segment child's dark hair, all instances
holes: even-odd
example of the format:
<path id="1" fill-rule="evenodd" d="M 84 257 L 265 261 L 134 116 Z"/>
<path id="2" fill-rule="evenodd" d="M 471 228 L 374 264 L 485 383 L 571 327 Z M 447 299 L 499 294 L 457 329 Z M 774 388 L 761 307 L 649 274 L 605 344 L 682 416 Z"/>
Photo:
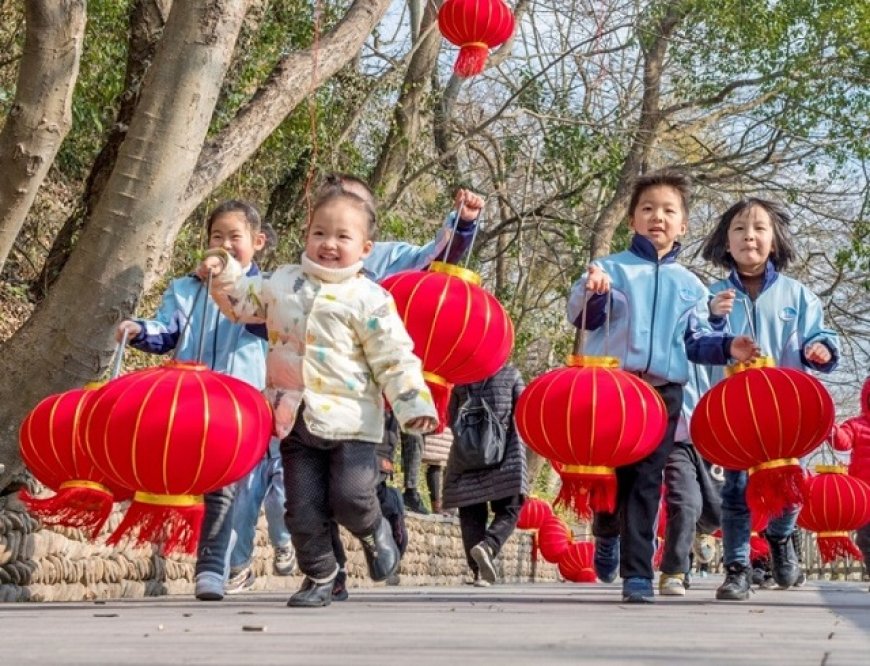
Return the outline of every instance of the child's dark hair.
<path id="1" fill-rule="evenodd" d="M 252 233 L 260 233 L 263 229 L 263 224 L 258 210 L 252 205 L 246 202 L 239 200 L 232 199 L 223 202 L 213 209 L 207 221 L 206 228 L 207 235 L 211 235 L 212 228 L 215 221 L 218 217 L 224 214 L 238 212 L 242 213 L 246 219 L 246 223 Z"/>
<path id="2" fill-rule="evenodd" d="M 378 233 L 377 217 L 374 209 L 371 204 L 362 197 L 353 192 L 347 191 L 341 188 L 333 188 L 326 190 L 321 188 L 318 197 L 312 206 L 311 211 L 311 218 L 321 208 L 328 204 L 337 200 L 342 200 L 349 203 L 365 213 L 367 218 L 367 232 L 368 240 L 376 240 Z"/>
<path id="3" fill-rule="evenodd" d="M 788 229 L 791 217 L 785 207 L 778 203 L 764 199 L 751 197 L 740 200 L 723 213 L 713 232 L 706 239 L 701 250 L 703 258 L 722 268 L 730 269 L 735 266 L 733 258 L 728 250 L 728 234 L 731 224 L 735 217 L 753 207 L 759 207 L 766 211 L 771 220 L 773 237 L 770 259 L 777 271 L 782 271 L 797 257 Z"/>
<path id="4" fill-rule="evenodd" d="M 377 206 L 375 196 L 367 182 L 356 176 L 345 173 L 334 172 L 326 175 L 318 188 L 316 195 L 318 200 L 328 193 L 335 190 L 344 191 L 348 191 L 346 185 L 356 186 L 356 188 L 366 196 L 356 194 L 361 198 L 374 210 Z"/>
<path id="5" fill-rule="evenodd" d="M 692 182 L 690 177 L 684 173 L 673 169 L 663 169 L 639 176 L 635 181 L 629 205 L 628 212 L 629 217 L 633 215 L 640 198 L 645 191 L 654 187 L 665 186 L 674 188 L 679 194 L 685 212 L 688 216 Z"/>

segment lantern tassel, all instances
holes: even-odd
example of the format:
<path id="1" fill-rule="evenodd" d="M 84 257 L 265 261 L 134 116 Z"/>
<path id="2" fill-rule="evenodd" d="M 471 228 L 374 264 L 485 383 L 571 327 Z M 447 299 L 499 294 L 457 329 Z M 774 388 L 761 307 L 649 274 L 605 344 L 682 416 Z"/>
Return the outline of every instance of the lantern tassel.
<path id="1" fill-rule="evenodd" d="M 432 395 L 433 402 L 438 416 L 439 424 L 433 434 L 442 433 L 449 424 L 448 421 L 449 417 L 448 412 L 449 404 L 453 385 L 447 382 L 441 378 L 428 372 L 424 372 L 424 377 Z"/>
<path id="2" fill-rule="evenodd" d="M 577 475 L 564 473 L 567 468 L 563 468 L 562 485 L 555 502 L 556 506 L 562 506 L 571 509 L 580 520 L 591 520 L 593 512 L 604 512 L 613 513 L 616 509 L 616 500 L 617 480 L 615 474 L 601 475 Z"/>
<path id="3" fill-rule="evenodd" d="M 840 557 L 852 557 L 860 561 L 863 557 L 861 552 L 846 532 L 838 533 L 819 533 L 817 536 L 817 544 L 821 558 L 824 563 L 828 563 Z"/>
<path id="4" fill-rule="evenodd" d="M 746 498 L 747 504 L 751 511 L 767 516 L 779 515 L 786 507 L 803 504 L 806 486 L 806 477 L 800 465 L 794 465 L 756 468 L 751 470 L 746 490 Z"/>
<path id="5" fill-rule="evenodd" d="M 750 538 L 750 561 L 764 560 L 770 557 L 770 549 L 769 544 L 766 539 L 754 533 Z"/>
<path id="6" fill-rule="evenodd" d="M 110 545 L 116 545 L 125 538 L 133 538 L 137 546 L 150 543 L 161 546 L 164 554 L 176 552 L 194 554 L 197 548 L 204 511 L 204 506 L 201 496 L 185 496 L 159 495 L 137 492 L 121 523 L 110 536 L 106 542 Z"/>
<path id="7" fill-rule="evenodd" d="M 467 78 L 477 75 L 483 71 L 489 54 L 489 48 L 487 44 L 482 42 L 474 42 L 462 45 L 454 67 L 454 71 L 458 77 Z"/>
<path id="8" fill-rule="evenodd" d="M 41 520 L 44 525 L 61 526 L 83 529 L 91 540 L 96 538 L 111 513 L 114 499 L 110 491 L 101 485 L 90 482 L 69 482 L 62 485 L 54 496 L 42 498 L 33 496 L 25 489 L 18 494 L 20 499 L 30 513 Z"/>

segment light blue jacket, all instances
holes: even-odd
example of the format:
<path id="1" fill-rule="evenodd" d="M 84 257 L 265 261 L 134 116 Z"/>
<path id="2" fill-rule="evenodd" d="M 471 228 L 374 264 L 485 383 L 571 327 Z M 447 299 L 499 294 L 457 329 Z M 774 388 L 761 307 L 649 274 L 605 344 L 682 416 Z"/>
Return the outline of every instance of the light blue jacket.
<path id="1" fill-rule="evenodd" d="M 677 243 L 671 252 L 660 259 L 650 240 L 636 234 L 628 250 L 594 261 L 611 279 L 610 299 L 605 295 L 593 295 L 589 300 L 585 325 L 590 331 L 584 353 L 588 355 L 610 355 L 620 358 L 624 370 L 638 374 L 655 385 L 670 382 L 685 384 L 689 378 L 689 361 L 713 365 L 723 365 L 729 360 L 732 335 L 711 330 L 708 321 L 708 291 L 697 277 L 675 261 L 681 247 Z M 568 305 L 568 318 L 576 326 L 581 327 L 586 278 L 584 274 L 572 287 Z M 605 308 L 609 299 L 612 312 L 608 337 Z"/>
<path id="2" fill-rule="evenodd" d="M 238 378 L 261 390 L 265 387 L 267 340 L 264 326 L 235 324 L 221 313 L 198 277 L 189 275 L 172 280 L 164 294 L 154 319 L 135 319 L 144 328 L 137 337 L 129 342 L 132 347 L 149 353 L 164 354 L 177 349 L 177 360 L 196 360 L 198 352 L 203 319 L 205 317 L 203 353 L 201 361 L 212 369 Z M 259 274 L 258 268 L 254 263 L 247 273 L 248 277 Z M 185 332 L 185 323 L 189 317 L 190 324 Z M 207 304 L 203 313 L 203 298 Z"/>
<path id="3" fill-rule="evenodd" d="M 713 294 L 733 288 L 737 293 L 733 310 L 726 320 L 725 331 L 737 335 L 743 334 L 752 336 L 761 348 L 762 354 L 772 356 L 777 367 L 830 372 L 837 366 L 840 357 L 838 337 L 835 332 L 825 327 L 823 309 L 819 298 L 801 283 L 777 272 L 772 263 L 768 262 L 761 292 L 753 303 L 735 270 L 727 278 L 716 282 L 709 288 Z M 831 351 L 832 359 L 826 364 L 810 363 L 803 354 L 805 346 L 814 342 L 821 342 Z M 723 369 L 713 368 L 714 383 L 723 377 Z"/>

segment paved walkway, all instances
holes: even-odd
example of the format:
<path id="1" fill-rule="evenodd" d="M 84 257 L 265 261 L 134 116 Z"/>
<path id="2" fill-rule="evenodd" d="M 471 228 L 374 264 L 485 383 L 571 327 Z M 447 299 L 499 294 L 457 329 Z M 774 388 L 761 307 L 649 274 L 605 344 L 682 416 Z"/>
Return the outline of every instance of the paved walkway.
<path id="1" fill-rule="evenodd" d="M 250 593 L 207 604 L 183 597 L 84 603 L 0 604 L 0 660 L 4 664 L 114 665 L 199 664 L 313 664 L 424 666 L 430 664 L 472 665 L 583 664 L 762 664 L 822 666 L 870 664 L 870 594 L 865 583 L 808 583 L 805 587 L 786 591 L 759 591 L 749 602 L 725 603 L 711 600 L 718 579 L 699 580 L 685 598 L 660 598 L 655 605 L 631 606 L 620 604 L 619 585 L 542 584 L 444 588 L 382 587 L 351 589 L 351 600 L 322 609 L 305 610 L 285 608 L 287 593 Z"/>

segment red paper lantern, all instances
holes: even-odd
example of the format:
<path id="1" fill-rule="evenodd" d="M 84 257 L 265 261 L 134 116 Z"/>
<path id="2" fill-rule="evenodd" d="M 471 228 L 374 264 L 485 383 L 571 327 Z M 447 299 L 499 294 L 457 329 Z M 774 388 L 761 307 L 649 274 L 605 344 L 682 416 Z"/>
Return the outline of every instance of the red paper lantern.
<path id="1" fill-rule="evenodd" d="M 264 455 L 272 430 L 271 409 L 263 396 L 251 385 L 233 377 L 212 371 L 200 363 L 172 361 L 162 366 L 130 373 L 109 382 L 88 401 L 83 414 L 85 447 L 95 464 L 119 484 L 135 489 L 134 499 L 121 524 L 111 536 L 108 543 L 116 543 L 125 536 L 135 536 L 140 543 L 151 542 L 162 544 L 165 551 L 195 552 L 203 512 L 202 495 L 230 484 L 247 474 Z"/>
<path id="2" fill-rule="evenodd" d="M 513 349 L 514 333 L 512 321 L 497 299 L 479 286 L 480 278 L 473 272 L 454 265 L 434 261 L 429 271 L 407 271 L 389 277 L 380 284 L 393 295 L 399 313 L 415 345 L 414 352 L 422 361 L 424 376 L 433 396 L 442 428 L 446 425 L 446 413 L 452 385 L 473 383 L 490 377 L 503 367 Z"/>
<path id="3" fill-rule="evenodd" d="M 570 544 L 558 561 L 558 569 L 563 578 L 570 581 L 580 583 L 593 583 L 598 580 L 593 566 L 594 544 L 586 541 L 578 541 Z"/>
<path id="4" fill-rule="evenodd" d="M 514 17 L 509 7 L 501 0 L 447 0 L 441 8 L 438 17 L 439 29 L 447 40 L 460 47 L 460 52 L 454 67 L 456 75 L 465 78 L 475 75 L 483 71 L 490 49 L 501 45 L 512 36 L 514 28 Z"/>
<path id="5" fill-rule="evenodd" d="M 751 510 L 766 515 L 777 515 L 787 506 L 801 503 L 804 495 L 804 474 L 798 459 L 814 450 L 830 432 L 834 419 L 834 407 L 832 399 L 822 384 L 808 373 L 788 368 L 763 367 L 768 361 L 763 360 L 750 366 L 740 366 L 733 374 L 717 384 L 701 398 L 693 414 L 690 427 L 692 440 L 701 455 L 711 462 L 733 470 L 748 470 L 749 477 L 746 494 L 747 503 Z"/>
<path id="6" fill-rule="evenodd" d="M 809 477 L 805 501 L 798 518 L 798 525 L 816 533 L 818 546 L 822 560 L 827 563 L 841 556 L 851 556 L 860 560 L 863 554 L 852 541 L 849 532 L 870 523 L 870 485 L 860 479 L 847 475 L 845 467 L 840 465 L 821 465 L 816 467 L 817 474 Z"/>
<path id="7" fill-rule="evenodd" d="M 616 467 L 631 464 L 650 454 L 661 442 L 667 423 L 667 414 L 663 400 L 651 386 L 632 374 L 619 369 L 617 359 L 609 357 L 570 356 L 569 367 L 550 371 L 532 381 L 521 395 L 517 404 L 515 419 L 520 436 L 536 452 L 553 461 L 563 481 L 557 502 L 571 506 L 580 517 L 587 518 L 594 511 L 614 511 L 616 506 Z"/>
<path id="8" fill-rule="evenodd" d="M 539 529 L 545 519 L 553 515 L 553 511 L 551 505 L 547 502 L 538 498 L 530 497 L 524 503 L 519 514 L 517 524 L 517 528 L 522 529 Z"/>
<path id="9" fill-rule="evenodd" d="M 36 479 L 56 493 L 52 498 L 36 498 L 24 489 L 19 495 L 29 512 L 49 525 L 61 525 L 83 529 L 94 539 L 111 513 L 113 501 L 128 499 L 132 493 L 114 482 L 97 468 L 86 454 L 81 440 L 79 426 L 84 404 L 94 393 L 99 384 L 92 384 L 85 387 L 46 397 L 26 416 L 19 429 L 19 442 L 22 459 Z"/>
<path id="10" fill-rule="evenodd" d="M 544 520 L 538 532 L 538 543 L 540 551 L 545 560 L 552 563 L 558 563 L 573 541 L 573 536 L 571 531 L 563 520 L 556 515 L 552 515 Z"/>

